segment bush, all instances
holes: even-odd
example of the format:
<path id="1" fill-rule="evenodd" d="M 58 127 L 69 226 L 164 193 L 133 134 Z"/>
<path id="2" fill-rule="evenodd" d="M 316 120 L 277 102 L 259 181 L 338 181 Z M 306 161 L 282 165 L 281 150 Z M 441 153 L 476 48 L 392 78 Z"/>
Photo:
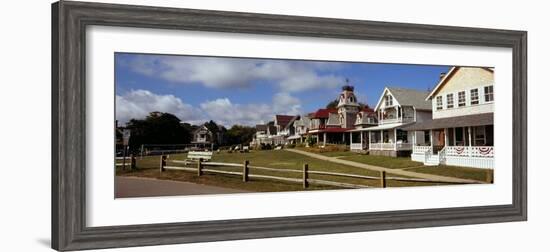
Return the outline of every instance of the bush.
<path id="1" fill-rule="evenodd" d="M 274 147 L 272 145 L 268 143 L 269 144 L 261 143 L 260 145 L 260 149 L 263 150 L 270 150 Z"/>
<path id="2" fill-rule="evenodd" d="M 297 146 L 294 144 L 290 144 L 286 145 L 286 148 L 294 148 Z"/>

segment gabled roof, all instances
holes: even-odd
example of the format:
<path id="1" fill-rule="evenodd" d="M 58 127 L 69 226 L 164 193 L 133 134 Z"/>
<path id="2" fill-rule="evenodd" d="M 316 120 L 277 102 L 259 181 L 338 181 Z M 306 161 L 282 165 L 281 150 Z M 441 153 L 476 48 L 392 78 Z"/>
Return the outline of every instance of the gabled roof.
<path id="1" fill-rule="evenodd" d="M 310 114 L 310 116 L 312 119 L 327 118 L 329 117 L 329 113 L 337 113 L 337 109 L 320 109 L 315 112 Z"/>
<path id="2" fill-rule="evenodd" d="M 202 131 L 207 131 L 205 132 L 211 133 L 211 130 L 203 124 L 193 131 L 193 134 L 196 134 Z"/>
<path id="3" fill-rule="evenodd" d="M 428 96 L 424 99 L 428 101 L 429 100 L 437 93 L 442 86 L 446 84 L 451 77 L 462 67 L 455 67 L 457 66 L 453 67 L 442 77 L 436 86 L 428 95 Z M 494 72 L 493 68 L 485 67 L 483 67 L 481 68 L 491 72 Z"/>
<path id="4" fill-rule="evenodd" d="M 364 112 L 364 114 L 368 114 L 369 115 L 374 113 L 374 110 L 371 108 L 367 106 L 366 107 L 362 107 L 364 108 L 359 112 Z"/>
<path id="5" fill-rule="evenodd" d="M 294 117 L 295 116 L 290 115 L 276 115 L 275 118 L 276 119 L 275 121 L 277 124 L 278 125 L 284 128 Z"/>
<path id="6" fill-rule="evenodd" d="M 288 122 L 284 128 L 286 129 L 292 127 L 294 123 L 298 121 L 300 118 L 300 116 L 298 115 L 294 116 L 293 116 L 289 122 Z"/>
<path id="7" fill-rule="evenodd" d="M 302 115 L 304 116 L 300 116 L 299 120 L 296 120 L 295 123 L 296 126 L 308 126 L 310 121 L 310 118 L 306 115 Z"/>
<path id="8" fill-rule="evenodd" d="M 386 87 L 383 92 L 374 110 L 378 110 L 381 103 L 386 92 L 389 92 L 397 102 L 400 106 L 412 106 L 418 110 L 432 110 L 432 105 L 430 101 L 426 101 L 425 97 L 429 95 L 429 91 L 422 91 L 411 89 L 402 88 L 394 87 Z"/>

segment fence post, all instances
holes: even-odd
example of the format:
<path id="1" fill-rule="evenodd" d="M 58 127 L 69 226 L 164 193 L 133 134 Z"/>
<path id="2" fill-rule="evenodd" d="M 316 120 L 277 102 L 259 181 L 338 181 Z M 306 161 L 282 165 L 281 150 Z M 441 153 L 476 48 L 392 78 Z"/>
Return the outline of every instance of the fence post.
<path id="1" fill-rule="evenodd" d="M 136 159 L 134 154 L 131 154 L 131 170 L 135 170 L 136 168 Z"/>
<path id="2" fill-rule="evenodd" d="M 307 163 L 303 165 L 303 187 L 304 189 L 308 188 L 309 184 L 308 183 L 308 165 Z"/>
<path id="3" fill-rule="evenodd" d="M 248 181 L 249 167 L 248 169 L 249 161 L 247 160 L 246 159 L 243 163 L 243 182 L 247 182 Z"/>
<path id="4" fill-rule="evenodd" d="M 202 174 L 202 160 L 204 159 L 200 158 L 199 159 L 197 163 L 197 176 L 201 176 Z"/>
<path id="5" fill-rule="evenodd" d="M 380 187 L 382 188 L 386 188 L 386 172 L 384 171 L 380 171 Z"/>
<path id="6" fill-rule="evenodd" d="M 164 165 L 165 166 L 166 164 L 166 156 L 162 155 L 160 157 L 160 171 L 161 173 L 165 171 Z"/>

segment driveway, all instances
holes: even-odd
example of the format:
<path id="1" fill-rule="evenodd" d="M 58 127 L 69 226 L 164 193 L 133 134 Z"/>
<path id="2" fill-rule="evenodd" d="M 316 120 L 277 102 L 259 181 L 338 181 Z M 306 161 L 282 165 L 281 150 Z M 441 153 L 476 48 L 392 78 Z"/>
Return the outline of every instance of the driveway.
<path id="1" fill-rule="evenodd" d="M 185 182 L 153 179 L 149 178 L 126 177 L 122 176 L 115 176 L 115 198 L 136 197 L 169 196 L 184 195 L 216 194 L 241 193 L 248 191 L 233 189 Z"/>

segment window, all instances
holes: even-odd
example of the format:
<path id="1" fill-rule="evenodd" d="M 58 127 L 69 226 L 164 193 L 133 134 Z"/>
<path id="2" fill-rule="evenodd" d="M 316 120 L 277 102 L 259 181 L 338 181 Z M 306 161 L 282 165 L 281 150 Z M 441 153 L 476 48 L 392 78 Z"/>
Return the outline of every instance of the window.
<path id="1" fill-rule="evenodd" d="M 478 89 L 474 89 L 470 90 L 471 95 L 470 104 L 472 105 L 479 104 L 479 96 Z"/>
<path id="2" fill-rule="evenodd" d="M 485 98 L 485 102 L 490 102 L 494 100 L 493 90 L 493 86 L 491 85 L 492 86 L 488 86 L 484 87 Z"/>
<path id="3" fill-rule="evenodd" d="M 453 108 L 454 106 L 454 94 L 447 94 L 447 108 Z"/>
<path id="4" fill-rule="evenodd" d="M 442 96 L 437 96 L 436 99 L 436 108 L 437 110 L 441 110 L 443 107 L 443 105 Z"/>
<path id="5" fill-rule="evenodd" d="M 455 141 L 455 145 L 459 146 L 463 146 L 464 144 L 464 134 L 463 128 L 454 128 Z"/>
<path id="6" fill-rule="evenodd" d="M 484 146 L 486 141 L 485 127 L 486 126 L 479 126 L 474 128 L 474 135 L 475 137 L 474 142 L 476 146 Z"/>
<path id="7" fill-rule="evenodd" d="M 400 129 L 398 129 L 397 128 L 396 133 L 397 142 L 407 143 L 408 142 L 407 133 L 407 132 Z"/>
<path id="8" fill-rule="evenodd" d="M 424 143 L 430 143 L 430 132 L 429 130 L 425 130 L 424 133 Z"/>
<path id="9" fill-rule="evenodd" d="M 385 101 L 385 105 L 388 106 L 393 106 L 393 97 L 391 95 L 387 95 Z"/>
<path id="10" fill-rule="evenodd" d="M 464 107 L 466 103 L 465 92 L 466 91 L 462 91 L 458 93 L 458 107 Z"/>

